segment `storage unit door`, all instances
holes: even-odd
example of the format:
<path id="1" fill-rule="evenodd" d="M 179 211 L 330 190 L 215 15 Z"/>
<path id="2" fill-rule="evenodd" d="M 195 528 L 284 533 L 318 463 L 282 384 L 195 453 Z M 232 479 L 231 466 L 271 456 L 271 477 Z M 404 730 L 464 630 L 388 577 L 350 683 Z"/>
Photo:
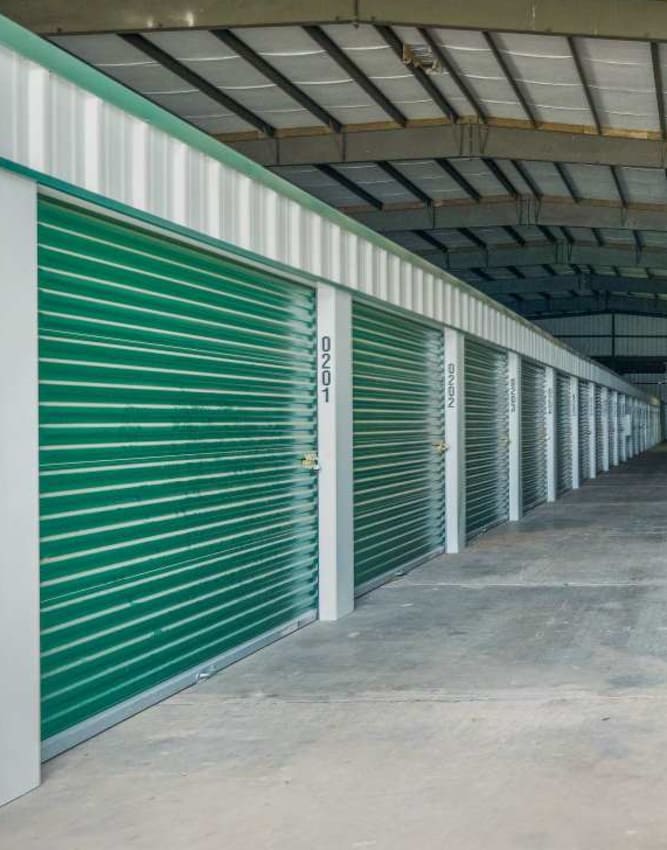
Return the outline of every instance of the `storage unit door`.
<path id="1" fill-rule="evenodd" d="M 509 518 L 509 455 L 508 366 L 506 354 L 467 338 L 465 344 L 465 423 L 466 471 L 466 531 L 468 540 Z"/>
<path id="2" fill-rule="evenodd" d="M 602 426 L 603 408 L 602 395 L 602 391 L 600 387 L 596 385 L 595 390 L 595 411 L 596 433 L 596 471 L 600 473 L 603 469 L 603 465 L 604 443 L 605 439 Z"/>
<path id="3" fill-rule="evenodd" d="M 354 538 L 355 586 L 359 589 L 379 580 L 385 574 L 396 571 L 443 549 L 445 532 L 444 493 L 444 362 L 443 335 L 441 331 L 355 301 L 353 308 Z"/>
<path id="4" fill-rule="evenodd" d="M 521 487 L 523 511 L 527 511 L 546 501 L 547 493 L 546 419 L 545 400 L 545 368 L 523 360 L 521 368 Z"/>
<path id="5" fill-rule="evenodd" d="M 590 405 L 589 386 L 585 382 L 579 381 L 579 449 L 580 479 L 583 481 L 590 478 L 590 443 L 589 410 Z"/>
<path id="6" fill-rule="evenodd" d="M 557 374 L 556 393 L 556 417 L 557 489 L 558 495 L 572 489 L 572 435 L 571 402 L 570 394 L 571 390 L 571 382 L 569 377 L 561 374 Z"/>
<path id="7" fill-rule="evenodd" d="M 127 714 L 155 688 L 166 691 L 202 665 L 241 648 L 315 611 L 317 598 L 317 474 L 301 465 L 302 456 L 316 449 L 316 336 L 314 292 L 116 221 L 43 199 L 39 209 L 39 249 L 42 703 L 43 736 L 49 738 L 87 720 L 82 738 L 109 708 Z"/>

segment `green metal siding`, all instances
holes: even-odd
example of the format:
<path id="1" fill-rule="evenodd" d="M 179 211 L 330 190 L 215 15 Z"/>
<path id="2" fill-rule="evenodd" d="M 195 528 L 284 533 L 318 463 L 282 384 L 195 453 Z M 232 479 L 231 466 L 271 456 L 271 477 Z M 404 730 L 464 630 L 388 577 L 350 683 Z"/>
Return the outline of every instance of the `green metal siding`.
<path id="1" fill-rule="evenodd" d="M 355 302 L 353 308 L 354 523 L 355 586 L 360 587 L 419 559 L 443 550 L 445 533 L 444 490 L 444 355 L 442 332 L 408 319 Z"/>
<path id="2" fill-rule="evenodd" d="M 572 415 L 571 381 L 568 375 L 556 374 L 556 426 L 557 478 L 557 494 L 562 494 L 572 488 Z"/>
<path id="3" fill-rule="evenodd" d="M 521 486 L 523 511 L 528 511 L 547 500 L 547 460 L 545 390 L 545 368 L 523 360 L 521 370 Z"/>
<path id="4" fill-rule="evenodd" d="M 469 539 L 500 523 L 509 520 L 509 450 L 508 361 L 505 353 L 466 338 L 464 363 L 465 379 L 464 399 L 465 405 L 466 487 L 466 534 Z"/>
<path id="5" fill-rule="evenodd" d="M 215 256 L 92 214 L 43 200 L 39 209 L 39 250 L 42 704 L 43 737 L 48 738 L 317 608 L 317 476 L 300 465 L 303 454 L 316 449 L 315 301 L 312 290 L 273 279 Z"/>
<path id="6" fill-rule="evenodd" d="M 579 453 L 580 475 L 581 482 L 590 478 L 590 435 L 589 416 L 590 404 L 589 385 L 581 380 L 579 383 Z"/>

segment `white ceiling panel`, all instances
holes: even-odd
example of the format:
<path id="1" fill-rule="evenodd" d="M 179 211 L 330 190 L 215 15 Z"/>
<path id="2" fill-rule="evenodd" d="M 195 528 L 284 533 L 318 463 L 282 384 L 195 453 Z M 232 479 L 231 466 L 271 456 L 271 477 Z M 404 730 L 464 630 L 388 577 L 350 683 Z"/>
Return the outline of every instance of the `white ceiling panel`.
<path id="1" fill-rule="evenodd" d="M 369 163 L 356 163 L 352 164 L 336 165 L 335 169 L 381 202 L 389 204 L 396 203 L 408 203 L 416 201 L 414 195 L 408 191 L 376 165 Z"/>
<path id="2" fill-rule="evenodd" d="M 602 237 L 605 243 L 620 245 L 635 246 L 634 238 L 630 230 L 603 228 L 598 228 L 598 231 Z"/>
<path id="3" fill-rule="evenodd" d="M 584 72 L 603 126 L 617 130 L 659 131 L 659 121 L 653 75 L 650 45 L 646 42 L 585 38 L 579 38 L 576 42 L 579 49 Z"/>
<path id="4" fill-rule="evenodd" d="M 594 123 L 567 39 L 563 37 L 509 33 L 496 36 L 497 43 L 503 54 L 537 119 L 543 122 L 590 126 Z"/>
<path id="5" fill-rule="evenodd" d="M 619 194 L 610 168 L 606 166 L 583 164 L 568 164 L 566 167 L 569 175 L 577 191 L 578 196 L 585 199 L 619 202 Z"/>
<path id="6" fill-rule="evenodd" d="M 432 29 L 431 33 L 437 43 L 444 47 L 452 61 L 465 78 L 486 113 L 489 117 L 525 120 L 525 114 L 511 87 L 481 33 L 474 31 L 439 29 Z"/>
<path id="7" fill-rule="evenodd" d="M 237 36 L 305 93 L 343 124 L 356 124 L 388 121 L 389 117 L 337 63 L 299 27 L 282 27 L 278 28 L 251 28 L 233 30 Z"/>
<path id="8" fill-rule="evenodd" d="M 365 202 L 356 195 L 348 190 L 337 181 L 312 166 L 284 166 L 271 169 L 276 173 L 333 206 L 340 207 L 363 206 Z"/>
<path id="9" fill-rule="evenodd" d="M 210 132 L 219 133 L 229 133 L 249 131 L 254 128 L 215 101 L 203 94 L 116 35 L 94 35 L 90 36 L 71 36 L 54 38 L 54 42 L 162 106 Z"/>
<path id="10" fill-rule="evenodd" d="M 622 178 L 627 191 L 628 202 L 635 203 L 667 204 L 667 178 L 661 169 L 625 167 L 622 170 Z"/>
<path id="11" fill-rule="evenodd" d="M 416 80 L 410 71 L 398 58 L 374 28 L 367 25 L 352 27 L 348 25 L 332 25 L 323 27 L 327 34 L 394 104 L 411 120 L 444 118 L 444 115 Z"/>
<path id="12" fill-rule="evenodd" d="M 445 228 L 443 229 L 436 229 L 432 231 L 433 235 L 439 240 L 443 242 L 449 250 L 460 249 L 465 249 L 473 247 L 477 247 L 474 243 L 458 230 L 454 229 Z"/>
<path id="13" fill-rule="evenodd" d="M 392 163 L 396 168 L 434 200 L 440 201 L 453 200 L 463 200 L 467 198 L 466 194 L 450 176 L 433 160 L 416 160 L 412 161 L 399 161 Z"/>
<path id="14" fill-rule="evenodd" d="M 560 176 L 554 164 L 550 162 L 530 162 L 526 161 L 523 164 L 525 170 L 533 180 L 537 187 L 543 195 L 554 197 L 571 198 L 570 194 L 566 186 Z"/>
<path id="15" fill-rule="evenodd" d="M 429 75 L 431 80 L 457 113 L 462 116 L 471 116 L 475 115 L 475 109 L 462 92 L 444 67 L 441 71 Z M 395 32 L 404 44 L 414 47 L 419 51 L 425 51 L 430 53 L 430 48 L 416 27 L 394 27 Z"/>
<path id="16" fill-rule="evenodd" d="M 643 245 L 647 247 L 651 247 L 667 249 L 667 232 L 651 231 L 640 231 L 640 237 Z"/>
<path id="17" fill-rule="evenodd" d="M 507 196 L 508 193 L 501 183 L 494 175 L 487 165 L 479 158 L 474 157 L 472 158 L 460 158 L 452 159 L 451 163 L 459 173 L 479 194 L 485 197 L 496 196 Z"/>
<path id="18" fill-rule="evenodd" d="M 548 241 L 547 239 L 540 229 L 540 228 L 534 225 L 519 225 L 514 228 L 519 235 L 528 243 L 544 243 Z"/>

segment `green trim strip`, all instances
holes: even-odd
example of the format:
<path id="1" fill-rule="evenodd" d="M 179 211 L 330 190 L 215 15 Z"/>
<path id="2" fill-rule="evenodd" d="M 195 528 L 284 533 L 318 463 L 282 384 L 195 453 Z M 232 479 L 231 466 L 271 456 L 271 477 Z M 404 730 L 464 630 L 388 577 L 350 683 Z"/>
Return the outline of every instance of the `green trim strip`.
<path id="1" fill-rule="evenodd" d="M 0 15 L 0 44 L 133 116 L 153 126 L 194 149 L 231 168 L 358 236 L 440 279 L 447 274 L 447 282 L 494 309 L 498 313 L 527 328 L 584 361 L 592 362 L 539 327 L 459 279 L 316 198 L 212 137 L 48 41 Z M 121 204 L 1 158 L 0 166 L 31 177 L 43 185 L 47 185 L 110 209 L 121 210 L 126 214 L 219 247 L 224 243 Z M 617 374 L 598 364 L 594 365 L 616 378 Z M 247 252 L 246 257 L 258 258 Z M 234 249 L 242 256 L 242 249 Z M 288 268 L 277 264 L 275 268 Z"/>

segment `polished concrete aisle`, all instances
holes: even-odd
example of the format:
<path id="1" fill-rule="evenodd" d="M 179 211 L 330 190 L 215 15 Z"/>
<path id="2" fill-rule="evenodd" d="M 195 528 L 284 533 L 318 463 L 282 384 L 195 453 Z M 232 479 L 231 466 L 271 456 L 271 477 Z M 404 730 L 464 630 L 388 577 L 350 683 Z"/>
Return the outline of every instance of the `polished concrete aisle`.
<path id="1" fill-rule="evenodd" d="M 494 530 L 460 556 L 440 558 L 363 598 L 356 613 L 337 624 L 315 624 L 47 764 L 42 788 L 0 811 L 0 847 L 10 850 L 345 850 L 634 850 L 663 850 L 667 845 L 667 447 L 662 447 L 530 514 L 522 522 Z"/>

